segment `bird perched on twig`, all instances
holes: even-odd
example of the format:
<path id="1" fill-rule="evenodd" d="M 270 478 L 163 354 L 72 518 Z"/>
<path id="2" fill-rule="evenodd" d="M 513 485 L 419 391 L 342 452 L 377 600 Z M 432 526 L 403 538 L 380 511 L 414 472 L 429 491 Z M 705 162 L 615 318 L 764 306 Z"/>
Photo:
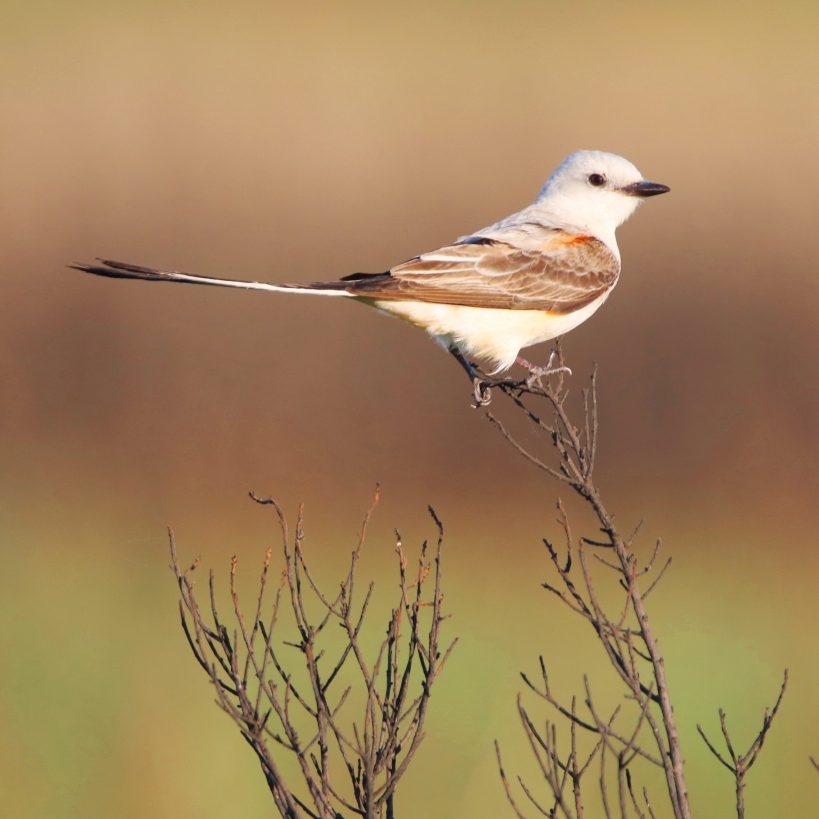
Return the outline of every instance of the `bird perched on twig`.
<path id="1" fill-rule="evenodd" d="M 492 382 L 469 361 L 474 357 L 487 364 L 490 377 L 502 372 L 518 362 L 536 379 L 555 372 L 550 366 L 538 368 L 519 356 L 520 349 L 561 336 L 591 316 L 606 300 L 618 280 L 621 264 L 614 230 L 630 217 L 642 199 L 669 191 L 667 186 L 646 180 L 630 161 L 608 152 L 581 150 L 567 156 L 549 178 L 531 205 L 488 227 L 462 237 L 452 244 L 415 257 L 381 273 L 356 273 L 336 280 L 306 284 L 274 284 L 207 277 L 99 259 L 99 264 L 78 264 L 71 267 L 102 276 L 351 298 L 423 328 L 456 357 L 474 380 L 476 402 L 485 404 L 489 397 L 481 385 Z"/>

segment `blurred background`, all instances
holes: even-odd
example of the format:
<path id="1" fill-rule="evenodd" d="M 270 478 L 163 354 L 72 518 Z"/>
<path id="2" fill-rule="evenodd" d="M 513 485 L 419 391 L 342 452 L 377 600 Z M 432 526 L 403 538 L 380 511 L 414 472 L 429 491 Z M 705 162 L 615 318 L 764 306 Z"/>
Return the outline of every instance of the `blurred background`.
<path id="1" fill-rule="evenodd" d="M 432 502 L 446 525 L 447 629 L 461 641 L 432 703 L 426 743 L 399 793 L 402 818 L 509 816 L 496 771 L 491 741 L 499 737 L 513 770 L 530 770 L 514 704 L 521 670 L 535 671 L 542 652 L 561 693 L 579 692 L 585 670 L 604 677 L 595 641 L 538 586 L 549 575 L 540 538 L 555 535 L 555 486 L 522 461 L 469 405 L 469 386 L 458 367 L 420 332 L 353 303 L 95 279 L 64 267 L 99 255 L 206 274 L 299 282 L 380 269 L 483 226 L 529 203 L 560 158 L 579 147 L 621 152 L 672 194 L 649 202 L 619 233 L 624 275 L 604 309 L 564 341 L 579 388 L 595 361 L 600 367 L 601 443 L 597 480 L 624 529 L 646 517 L 646 548 L 661 535 L 675 565 L 652 601 L 684 743 L 692 803 L 697 817 L 729 816 L 733 798 L 731 777 L 705 752 L 694 725 L 717 729 L 716 708 L 725 705 L 739 745 L 749 743 L 788 666 L 790 689 L 748 786 L 747 801 L 754 815 L 806 816 L 819 787 L 806 755 L 819 753 L 816 516 L 816 296 L 819 114 L 815 3 L 571 4 L 544 2 L 411 3 L 7 2 L 0 31 L 0 179 L 2 311 L 0 322 L 0 533 L 4 560 L 0 578 L 0 783 L 6 815 L 18 817 L 270 817 L 274 808 L 253 755 L 213 700 L 178 627 L 165 527 L 174 527 L 182 560 L 197 556 L 224 574 L 233 552 L 250 575 L 275 537 L 272 516 L 247 500 L 248 489 L 275 496 L 292 517 L 304 500 L 308 546 L 328 579 L 340 573 L 377 480 L 384 487 L 361 572 L 394 589 L 393 527 L 412 545 L 435 533 L 424 508 Z"/>

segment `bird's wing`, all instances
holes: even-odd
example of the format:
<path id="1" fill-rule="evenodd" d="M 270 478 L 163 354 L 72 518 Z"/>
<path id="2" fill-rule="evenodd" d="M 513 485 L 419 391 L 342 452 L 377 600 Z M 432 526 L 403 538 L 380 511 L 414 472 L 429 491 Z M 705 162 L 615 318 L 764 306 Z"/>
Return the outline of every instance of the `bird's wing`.
<path id="1" fill-rule="evenodd" d="M 478 307 L 570 313 L 594 301 L 615 285 L 619 272 L 619 261 L 604 243 L 593 237 L 553 231 L 537 249 L 519 247 L 500 240 L 483 237 L 468 237 L 461 242 L 412 259 L 393 268 L 388 273 L 375 275 L 358 274 L 335 284 L 345 284 L 351 296 L 376 300 L 406 300 Z"/>

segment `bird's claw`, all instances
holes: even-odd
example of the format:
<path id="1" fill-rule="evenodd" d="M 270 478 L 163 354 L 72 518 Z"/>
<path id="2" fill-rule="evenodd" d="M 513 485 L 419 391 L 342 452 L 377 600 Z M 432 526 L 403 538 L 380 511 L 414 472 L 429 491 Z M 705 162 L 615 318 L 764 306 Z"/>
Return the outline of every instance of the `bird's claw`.
<path id="1" fill-rule="evenodd" d="M 526 379 L 526 383 L 527 387 L 531 387 L 537 384 L 541 383 L 542 378 L 562 373 L 571 376 L 573 371 L 567 366 L 561 366 L 552 368 L 548 367 L 537 367 L 531 370 L 529 375 Z"/>
<path id="2" fill-rule="evenodd" d="M 476 376 L 473 380 L 473 406 L 476 408 L 484 407 L 490 404 L 491 400 L 491 390 L 492 384 Z"/>
<path id="3" fill-rule="evenodd" d="M 571 376 L 573 371 L 567 366 L 563 365 L 555 366 L 556 360 L 560 361 L 558 351 L 552 350 L 550 354 L 548 362 L 545 366 L 537 366 L 520 357 L 518 359 L 518 363 L 528 370 L 529 374 L 525 381 L 527 388 L 541 383 L 542 379 L 551 375 L 564 374 Z"/>

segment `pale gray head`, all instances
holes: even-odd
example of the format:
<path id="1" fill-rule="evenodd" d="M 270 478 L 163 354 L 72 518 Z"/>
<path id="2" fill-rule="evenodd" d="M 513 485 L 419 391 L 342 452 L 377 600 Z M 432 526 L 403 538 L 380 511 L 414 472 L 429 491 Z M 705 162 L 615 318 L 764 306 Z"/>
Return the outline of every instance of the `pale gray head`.
<path id="1" fill-rule="evenodd" d="M 543 186 L 536 201 L 536 206 L 543 209 L 554 220 L 565 227 L 584 230 L 602 238 L 614 234 L 614 230 L 630 216 L 644 198 L 667 192 L 668 186 L 646 180 L 632 163 L 620 156 L 602 151 L 580 150 L 567 156 Z"/>

